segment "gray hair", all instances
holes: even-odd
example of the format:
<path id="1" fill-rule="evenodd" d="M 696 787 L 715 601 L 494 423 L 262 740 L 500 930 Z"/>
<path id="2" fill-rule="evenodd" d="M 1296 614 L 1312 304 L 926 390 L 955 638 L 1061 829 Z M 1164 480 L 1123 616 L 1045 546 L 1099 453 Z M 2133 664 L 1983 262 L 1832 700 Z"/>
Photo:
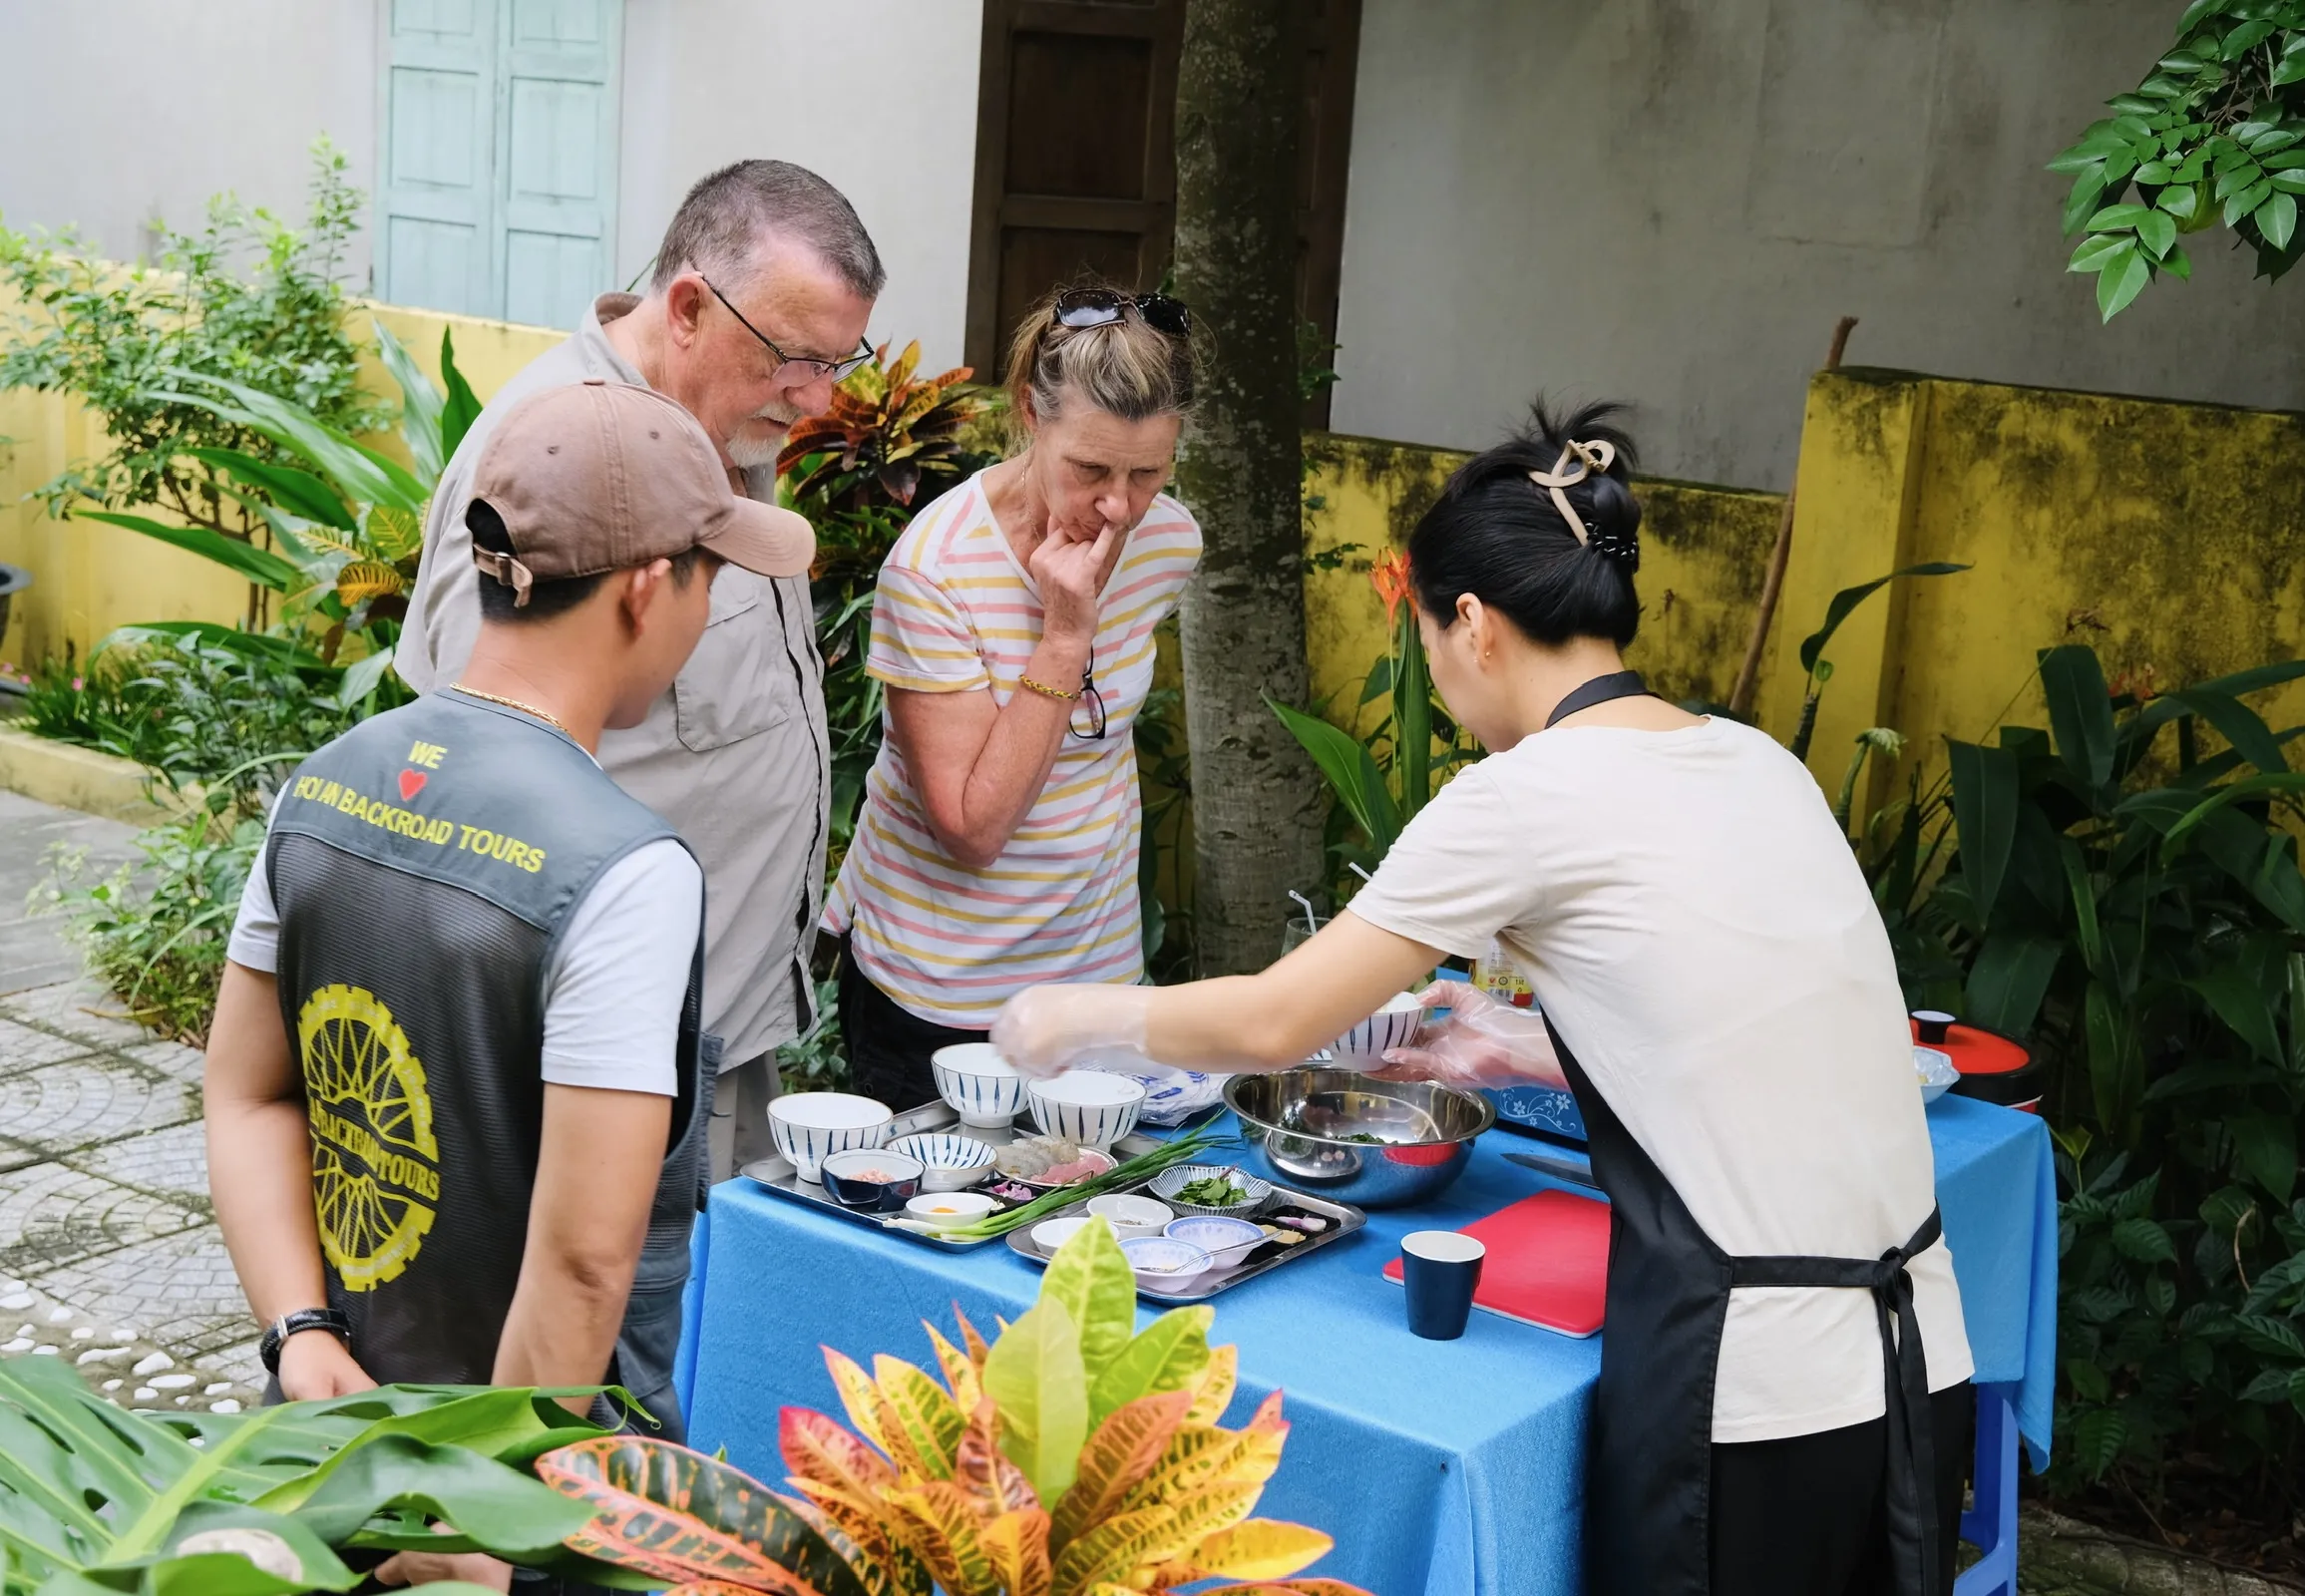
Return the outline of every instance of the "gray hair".
<path id="1" fill-rule="evenodd" d="M 865 299 L 877 298 L 887 277 L 873 242 L 849 201 L 827 180 L 794 164 L 769 159 L 736 162 L 704 177 L 690 189 L 667 228 L 657 254 L 651 286 L 661 292 L 684 270 L 698 270 L 732 285 L 750 280 L 765 236 L 772 234 L 804 243 L 829 264 L 852 292 Z"/>

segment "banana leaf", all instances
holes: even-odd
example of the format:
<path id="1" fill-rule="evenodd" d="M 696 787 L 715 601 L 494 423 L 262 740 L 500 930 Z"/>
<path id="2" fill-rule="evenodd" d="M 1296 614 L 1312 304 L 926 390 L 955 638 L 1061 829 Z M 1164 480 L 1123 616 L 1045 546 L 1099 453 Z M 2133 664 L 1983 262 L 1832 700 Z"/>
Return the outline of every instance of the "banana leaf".
<path id="1" fill-rule="evenodd" d="M 1368 835 L 1379 856 L 1388 850 L 1402 828 L 1398 810 L 1369 751 L 1345 732 L 1318 717 L 1278 703 L 1268 696 L 1265 701 L 1315 760 L 1339 798 L 1358 826 Z"/>
<path id="2" fill-rule="evenodd" d="M 407 442 L 419 478 L 436 483 L 447 459 L 441 448 L 442 395 L 380 318 L 371 318 L 382 361 L 402 391 L 402 433 Z"/>
<path id="3" fill-rule="evenodd" d="M 102 522 L 132 530 L 214 562 L 261 586 L 284 593 L 299 585 L 299 574 L 294 565 L 274 553 L 223 536 L 205 528 L 175 526 L 128 513 L 88 510 L 73 511 L 74 518 Z"/>
<path id="4" fill-rule="evenodd" d="M 267 496 L 273 505 L 303 519 L 352 533 L 358 527 L 353 515 L 331 485 L 313 474 L 226 448 L 193 448 L 187 453 L 215 470 L 222 471 Z"/>
<path id="5" fill-rule="evenodd" d="M 447 395 L 440 421 L 440 439 L 439 452 L 443 465 L 453 457 L 484 407 L 456 365 L 451 330 L 444 326 L 441 349 L 441 367 Z"/>
<path id="6" fill-rule="evenodd" d="M 255 432 L 300 457 L 349 502 L 388 506 L 419 514 L 430 497 L 430 486 L 399 464 L 325 424 L 296 404 L 225 379 L 181 370 L 173 374 L 179 381 L 221 388 L 237 403 L 228 403 L 207 394 L 180 389 L 154 392 L 153 398 L 192 405 Z"/>

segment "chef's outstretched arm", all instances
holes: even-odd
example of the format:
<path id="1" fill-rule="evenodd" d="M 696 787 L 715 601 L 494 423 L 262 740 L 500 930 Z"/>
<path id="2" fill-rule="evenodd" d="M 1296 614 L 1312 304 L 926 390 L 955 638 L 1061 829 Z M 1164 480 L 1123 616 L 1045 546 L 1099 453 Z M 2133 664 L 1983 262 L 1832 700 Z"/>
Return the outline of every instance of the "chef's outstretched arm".
<path id="1" fill-rule="evenodd" d="M 1347 907 L 1304 945 L 1258 975 L 1221 978 L 1171 987 L 1059 985 L 1027 989 L 1004 1004 L 990 1036 L 1005 1060 L 1028 1074 L 1050 1075 L 1100 1053 L 1132 1053 L 1180 1067 L 1227 1072 L 1268 1071 L 1295 1066 L 1435 968 L 1441 951 L 1361 921 Z"/>

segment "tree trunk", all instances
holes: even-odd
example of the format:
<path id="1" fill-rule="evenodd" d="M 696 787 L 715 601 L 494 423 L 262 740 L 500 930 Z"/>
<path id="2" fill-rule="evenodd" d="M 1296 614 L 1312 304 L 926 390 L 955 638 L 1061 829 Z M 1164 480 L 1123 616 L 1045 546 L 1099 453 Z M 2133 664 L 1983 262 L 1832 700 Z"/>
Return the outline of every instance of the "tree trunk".
<path id="1" fill-rule="evenodd" d="M 1199 967 L 1210 976 L 1260 970 L 1279 956 L 1292 890 L 1315 894 L 1323 884 L 1323 805 L 1315 767 L 1262 698 L 1301 705 L 1309 698 L 1304 614 L 1296 201 L 1305 48 L 1303 7 L 1293 0 L 1188 0 L 1178 76 L 1175 248 L 1177 289 L 1206 331 L 1199 403 L 1178 463 L 1179 494 L 1202 522 L 1206 546 L 1201 570 L 1182 606 L 1181 633 L 1197 862 L 1194 919 Z"/>

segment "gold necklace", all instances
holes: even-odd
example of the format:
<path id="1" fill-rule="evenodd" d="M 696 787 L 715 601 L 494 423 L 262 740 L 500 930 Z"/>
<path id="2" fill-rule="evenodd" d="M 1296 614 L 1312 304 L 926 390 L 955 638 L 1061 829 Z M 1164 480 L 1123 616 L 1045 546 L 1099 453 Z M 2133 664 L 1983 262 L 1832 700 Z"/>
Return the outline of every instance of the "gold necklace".
<path id="1" fill-rule="evenodd" d="M 561 719 L 547 710 L 517 699 L 473 688 L 461 682 L 452 683 L 453 689 L 469 696 L 518 710 L 547 722 L 574 740 L 574 734 Z"/>

